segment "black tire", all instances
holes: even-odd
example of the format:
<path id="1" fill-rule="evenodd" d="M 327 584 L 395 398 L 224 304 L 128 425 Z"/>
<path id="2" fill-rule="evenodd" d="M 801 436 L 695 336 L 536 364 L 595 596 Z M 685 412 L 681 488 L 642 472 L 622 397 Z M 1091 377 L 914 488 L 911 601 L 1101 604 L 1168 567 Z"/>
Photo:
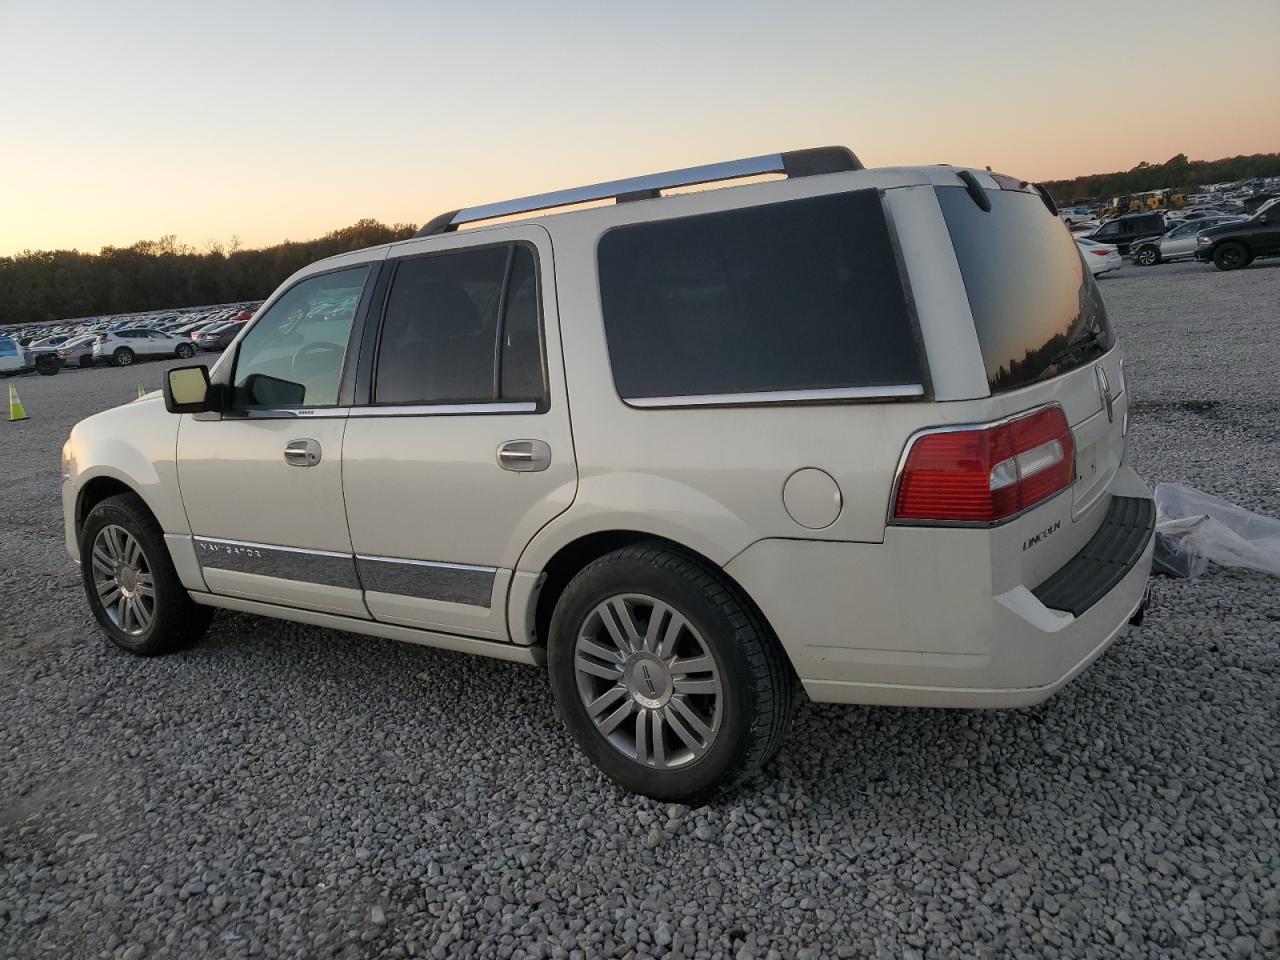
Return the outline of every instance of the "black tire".
<path id="1" fill-rule="evenodd" d="M 560 597 L 552 618 L 548 646 L 549 671 L 556 701 L 565 724 L 587 757 L 608 777 L 627 790 L 663 801 L 698 802 L 724 791 L 758 771 L 779 751 L 794 711 L 799 684 L 775 636 L 746 596 L 708 561 L 652 541 L 620 549 L 594 561 L 577 574 Z M 644 595 L 669 605 L 689 623 L 714 661 L 720 680 L 720 724 L 703 753 L 684 765 L 663 769 L 647 766 L 613 745 L 592 721 L 579 688 L 575 665 L 577 637 L 598 605 L 620 594 Z M 638 706 L 628 716 L 652 716 L 653 710 L 637 715 Z"/>
<path id="2" fill-rule="evenodd" d="M 1218 270 L 1229 271 L 1241 268 L 1248 265 L 1252 258 L 1248 250 L 1243 244 L 1236 242 L 1227 242 L 1218 246 L 1213 255 L 1213 261 Z"/>
<path id="3" fill-rule="evenodd" d="M 118 367 L 131 365 L 134 361 L 135 356 L 133 351 L 127 347 L 119 347 L 112 353 L 112 364 Z"/>
<path id="4" fill-rule="evenodd" d="M 1153 246 L 1143 246 L 1136 251 L 1133 258 L 1136 265 L 1145 266 L 1152 266 L 1160 263 L 1162 259 L 1159 249 Z"/>
<path id="5" fill-rule="evenodd" d="M 181 359 L 190 359 L 195 353 L 195 348 L 189 344 L 180 344 L 176 349 L 176 356 Z"/>
<path id="6" fill-rule="evenodd" d="M 119 647 L 127 652 L 149 656 L 173 652 L 196 642 L 205 632 L 212 617 L 213 609 L 193 603 L 179 579 L 164 542 L 162 530 L 141 499 L 133 494 L 120 494 L 107 498 L 95 505 L 84 522 L 79 541 L 82 578 L 91 610 L 107 636 Z M 108 612 L 95 582 L 94 546 L 99 534 L 107 527 L 122 527 L 140 546 L 147 572 L 151 574 L 154 596 L 154 604 L 149 624 L 139 632 L 129 632 L 122 628 Z"/>
<path id="7" fill-rule="evenodd" d="M 57 357 L 49 354 L 43 354 L 36 357 L 35 364 L 35 369 L 40 375 L 47 376 L 52 376 L 57 374 L 61 367 L 61 363 Z"/>
<path id="8" fill-rule="evenodd" d="M 79 361 L 79 366 L 83 369 L 93 368 L 95 362 L 92 354 L 88 354 L 81 357 Z"/>

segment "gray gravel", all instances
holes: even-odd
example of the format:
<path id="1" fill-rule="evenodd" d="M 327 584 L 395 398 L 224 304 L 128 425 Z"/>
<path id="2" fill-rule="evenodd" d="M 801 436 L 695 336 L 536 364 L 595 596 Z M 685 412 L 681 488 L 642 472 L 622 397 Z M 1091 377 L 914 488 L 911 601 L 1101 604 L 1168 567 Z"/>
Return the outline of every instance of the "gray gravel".
<path id="1" fill-rule="evenodd" d="M 1276 956 L 1280 908 L 1280 718 L 1280 584 L 1262 575 L 1216 570 L 1197 583 L 1162 581 L 1149 619 L 1074 684 L 1038 709 L 990 713 L 806 706 L 771 773 L 719 804 L 695 810 L 623 796 L 588 767 L 559 725 L 546 679 L 538 670 L 222 612 L 204 642 L 182 655 L 146 661 L 115 652 L 94 629 L 61 546 L 57 450 L 73 420 L 157 384 L 163 364 L 15 380 L 33 418 L 0 431 L 0 957 L 546 956 L 929 957 Z M 1102 285 L 1126 346 L 1136 396 L 1132 456 L 1148 480 L 1178 480 L 1280 516 L 1277 375 L 1280 364 L 1280 263 L 1226 275 L 1199 265 L 1128 268 Z"/>

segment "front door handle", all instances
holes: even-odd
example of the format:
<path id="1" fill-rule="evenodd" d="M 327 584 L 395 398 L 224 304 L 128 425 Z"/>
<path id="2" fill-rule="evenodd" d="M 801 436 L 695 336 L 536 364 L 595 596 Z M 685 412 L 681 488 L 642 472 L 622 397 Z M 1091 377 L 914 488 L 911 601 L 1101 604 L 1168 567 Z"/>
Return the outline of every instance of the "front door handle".
<path id="1" fill-rule="evenodd" d="M 533 439 L 507 441 L 500 445 L 497 451 L 497 463 L 504 469 L 516 472 L 539 472 L 547 469 L 551 462 L 551 449 L 545 441 Z"/>
<path id="2" fill-rule="evenodd" d="M 291 465 L 308 467 L 317 465 L 321 460 L 321 446 L 315 439 L 303 438 L 289 441 L 284 450 L 284 461 Z"/>

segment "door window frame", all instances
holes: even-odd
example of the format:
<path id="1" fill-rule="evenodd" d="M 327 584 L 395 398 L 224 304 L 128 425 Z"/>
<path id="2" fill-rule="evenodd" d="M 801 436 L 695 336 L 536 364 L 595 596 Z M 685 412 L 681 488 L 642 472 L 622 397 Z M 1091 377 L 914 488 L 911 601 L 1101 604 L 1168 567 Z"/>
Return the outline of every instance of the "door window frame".
<path id="1" fill-rule="evenodd" d="M 352 417 L 494 415 L 536 415 L 548 413 L 551 407 L 551 389 L 546 330 L 545 290 L 542 260 L 535 242 L 522 237 L 498 240 L 487 237 L 478 242 L 388 257 L 382 264 L 371 305 L 365 316 L 352 402 L 348 414 Z M 495 385 L 500 391 L 502 362 L 501 333 L 506 321 L 509 288 L 516 250 L 523 246 L 533 258 L 540 372 L 542 383 L 542 398 L 535 400 L 504 400 L 498 397 L 483 401 L 415 404 L 375 403 L 377 366 L 389 297 L 400 263 L 485 249 L 504 248 L 510 250 L 499 303 L 497 341 L 493 355 Z"/>
<path id="2" fill-rule="evenodd" d="M 276 292 L 241 329 L 243 333 L 264 319 L 277 303 L 300 285 L 321 277 L 358 268 L 366 269 L 367 273 L 355 310 L 340 375 L 338 395 L 336 404 L 291 408 L 230 408 L 219 413 L 192 414 L 195 419 L 290 419 L 302 417 L 310 419 L 340 417 L 345 418 L 351 405 L 357 356 L 360 351 L 361 339 L 374 290 L 385 269 L 385 261 L 372 259 L 347 263 L 324 270 L 309 273 Z M 229 359 L 219 363 L 211 374 L 210 382 L 217 385 L 229 395 L 233 394 L 234 374 L 245 338 L 241 338 Z"/>

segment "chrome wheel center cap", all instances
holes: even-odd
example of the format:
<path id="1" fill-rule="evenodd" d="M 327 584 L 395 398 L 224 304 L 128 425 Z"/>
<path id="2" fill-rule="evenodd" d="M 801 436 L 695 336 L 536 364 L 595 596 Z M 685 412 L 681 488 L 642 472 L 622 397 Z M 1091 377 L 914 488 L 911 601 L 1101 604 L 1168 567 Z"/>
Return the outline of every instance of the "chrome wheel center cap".
<path id="1" fill-rule="evenodd" d="M 127 597 L 131 597 L 136 593 L 138 584 L 138 570 L 130 564 L 122 564 L 118 569 L 115 576 L 116 582 L 122 594 Z"/>
<path id="2" fill-rule="evenodd" d="M 652 653 L 638 652 L 630 657 L 625 666 L 623 681 L 631 697 L 642 706 L 651 709 L 663 708 L 670 699 L 673 689 L 671 670 L 664 661 Z"/>

